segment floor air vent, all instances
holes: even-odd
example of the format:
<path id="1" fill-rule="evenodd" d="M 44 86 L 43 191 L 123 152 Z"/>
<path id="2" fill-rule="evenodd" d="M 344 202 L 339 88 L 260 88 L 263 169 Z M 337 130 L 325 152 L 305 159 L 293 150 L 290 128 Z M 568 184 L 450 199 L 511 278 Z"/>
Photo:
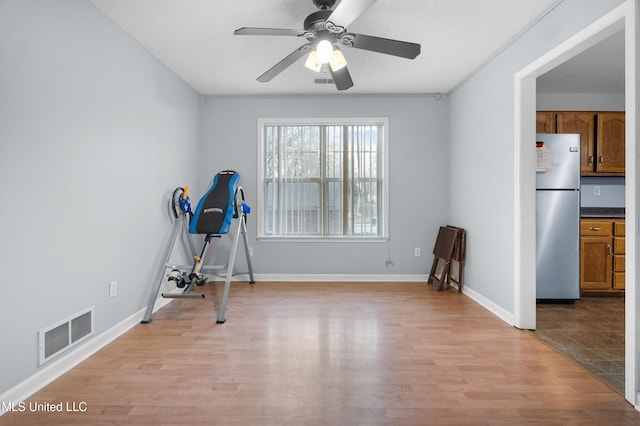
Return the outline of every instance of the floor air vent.
<path id="1" fill-rule="evenodd" d="M 42 365 L 58 355 L 79 343 L 93 334 L 94 330 L 94 308 L 93 306 L 77 314 L 55 324 L 39 331 L 39 363 Z"/>

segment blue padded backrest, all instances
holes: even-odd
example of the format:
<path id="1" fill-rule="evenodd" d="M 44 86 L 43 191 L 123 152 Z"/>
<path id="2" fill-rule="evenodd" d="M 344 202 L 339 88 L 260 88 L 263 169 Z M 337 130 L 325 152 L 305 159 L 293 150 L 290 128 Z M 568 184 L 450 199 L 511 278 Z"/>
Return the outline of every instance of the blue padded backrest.
<path id="1" fill-rule="evenodd" d="M 233 204 L 237 184 L 240 178 L 239 174 L 234 171 L 227 170 L 219 173 L 215 176 L 211 187 L 207 192 L 200 200 L 193 216 L 190 222 L 189 233 L 194 234 L 225 234 L 229 232 L 230 226 L 235 212 Z"/>

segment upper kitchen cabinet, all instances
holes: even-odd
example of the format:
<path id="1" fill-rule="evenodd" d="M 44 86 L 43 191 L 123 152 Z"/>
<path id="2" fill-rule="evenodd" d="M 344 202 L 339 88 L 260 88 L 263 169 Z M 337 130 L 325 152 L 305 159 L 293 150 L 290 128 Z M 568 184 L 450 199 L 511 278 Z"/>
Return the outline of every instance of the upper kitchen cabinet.
<path id="1" fill-rule="evenodd" d="M 612 112 L 610 113 L 599 113 L 597 116 L 597 136 L 596 147 L 597 159 L 595 172 L 602 173 L 617 173 L 624 174 L 625 170 L 625 116 L 624 112 Z"/>
<path id="2" fill-rule="evenodd" d="M 536 116 L 536 133 L 556 133 L 556 113 L 549 111 L 537 111 Z"/>
<path id="3" fill-rule="evenodd" d="M 581 158 L 580 165 L 581 175 L 587 174 L 594 171 L 595 149 L 595 114 L 592 112 L 559 112 L 556 114 L 557 120 L 557 133 L 579 133 L 581 136 L 581 142 L 580 146 L 581 154 Z"/>
<path id="4" fill-rule="evenodd" d="M 537 133 L 579 133 L 581 137 L 581 176 L 624 176 L 625 170 L 625 112 L 559 111 L 538 111 L 536 115 L 536 127 Z"/>

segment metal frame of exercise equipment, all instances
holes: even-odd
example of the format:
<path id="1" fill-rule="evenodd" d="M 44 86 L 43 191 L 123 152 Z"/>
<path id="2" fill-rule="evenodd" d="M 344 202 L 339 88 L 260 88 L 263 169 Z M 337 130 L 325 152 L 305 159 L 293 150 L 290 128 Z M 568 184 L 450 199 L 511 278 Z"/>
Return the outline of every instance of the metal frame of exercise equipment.
<path id="1" fill-rule="evenodd" d="M 174 216 L 174 220 L 171 230 L 170 237 L 163 253 L 163 260 L 155 279 L 155 285 L 149 299 L 146 311 L 141 322 L 145 324 L 152 321 L 153 310 L 166 275 L 167 281 L 175 281 L 178 288 L 184 288 L 181 293 L 161 293 L 162 298 L 205 298 L 205 293 L 191 293 L 194 287 L 204 285 L 207 281 L 206 273 L 225 277 L 225 285 L 216 323 L 221 324 L 226 322 L 225 312 L 229 293 L 240 235 L 242 234 L 250 281 L 250 285 L 255 283 L 247 238 L 246 217 L 250 212 L 250 207 L 245 203 L 243 187 L 238 186 L 235 190 L 232 202 L 233 214 L 233 219 L 236 223 L 228 265 L 203 265 L 202 263 L 208 248 L 213 243 L 213 239 L 221 237 L 225 234 L 205 233 L 203 247 L 198 255 L 191 236 L 195 232 L 190 232 L 190 221 L 192 217 L 191 207 L 188 195 L 188 187 L 179 187 L 174 190 L 170 204 Z M 190 265 L 177 265 L 170 263 L 172 253 L 181 230 L 186 237 L 194 262 Z M 227 270 L 221 276 L 217 273 Z"/>

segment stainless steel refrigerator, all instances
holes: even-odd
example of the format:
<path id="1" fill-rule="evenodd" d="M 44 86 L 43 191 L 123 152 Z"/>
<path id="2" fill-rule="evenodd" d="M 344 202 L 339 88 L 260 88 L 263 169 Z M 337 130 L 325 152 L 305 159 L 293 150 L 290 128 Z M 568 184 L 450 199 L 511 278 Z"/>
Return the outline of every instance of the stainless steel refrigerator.
<path id="1" fill-rule="evenodd" d="M 580 298 L 579 277 L 580 264 L 579 247 L 580 194 L 580 134 L 538 134 L 536 138 L 537 167 L 536 176 L 536 297 L 539 302 L 572 302 Z"/>

